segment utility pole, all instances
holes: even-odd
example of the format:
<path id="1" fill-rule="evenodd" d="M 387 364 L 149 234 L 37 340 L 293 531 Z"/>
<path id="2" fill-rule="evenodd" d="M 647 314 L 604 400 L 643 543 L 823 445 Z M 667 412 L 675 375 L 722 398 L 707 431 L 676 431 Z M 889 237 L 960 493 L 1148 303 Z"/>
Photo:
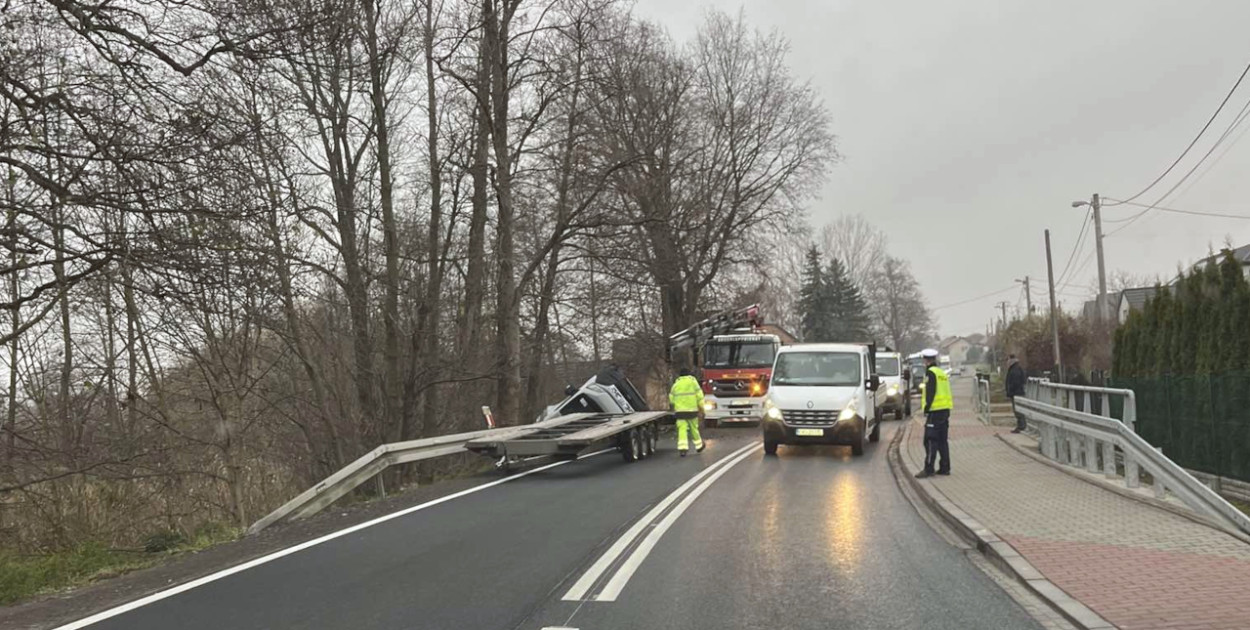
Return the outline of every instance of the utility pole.
<path id="1" fill-rule="evenodd" d="M 1045 239 L 1049 292 L 1051 326 L 1052 330 L 1054 358 L 1059 375 L 1060 382 L 1064 382 L 1060 348 L 1055 290 L 1049 228 L 1044 231 Z"/>
<path id="2" fill-rule="evenodd" d="M 1016 282 L 1023 284 L 1025 292 L 1026 306 L 1026 316 L 1033 314 L 1033 308 L 1031 303 L 1030 276 L 1026 276 L 1022 279 L 1017 279 Z"/>
<path id="3" fill-rule="evenodd" d="M 1101 222 L 1101 201 L 1099 193 L 1095 193 L 1089 202 L 1081 201 L 1072 202 L 1072 206 L 1076 208 L 1089 205 L 1092 212 L 1095 229 L 1095 242 L 1098 268 L 1099 292 L 1097 310 L 1100 323 L 1108 321 L 1108 315 L 1106 311 L 1107 301 L 1106 277 L 1102 227 Z"/>
<path id="4" fill-rule="evenodd" d="M 1000 307 L 1002 315 L 1002 321 L 1001 319 L 1003 329 L 1007 329 L 1006 328 L 1008 324 L 1007 319 L 1007 312 L 1006 310 L 1009 303 L 1005 301 L 1001 301 L 996 305 Z"/>

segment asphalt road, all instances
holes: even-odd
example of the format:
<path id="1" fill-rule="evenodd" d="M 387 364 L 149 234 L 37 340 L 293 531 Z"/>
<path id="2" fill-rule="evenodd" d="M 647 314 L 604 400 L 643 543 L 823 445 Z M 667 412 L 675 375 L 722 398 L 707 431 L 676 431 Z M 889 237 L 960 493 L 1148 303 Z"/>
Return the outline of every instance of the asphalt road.
<path id="1" fill-rule="evenodd" d="M 885 423 L 881 442 L 856 459 L 843 447 L 781 448 L 779 458 L 763 457 L 756 429 L 713 430 L 709 448 L 699 457 L 677 458 L 669 435 L 664 451 L 642 462 L 625 466 L 614 452 L 546 470 L 349 534 L 93 624 L 91 630 L 308 629 L 393 630 L 397 629 L 700 628 L 1036 628 L 1036 623 L 988 578 L 928 527 L 898 490 L 887 465 L 886 444 L 897 423 Z M 578 598 L 565 601 L 579 583 L 590 586 Z M 599 560 L 613 548 L 622 551 L 609 562 Z"/>

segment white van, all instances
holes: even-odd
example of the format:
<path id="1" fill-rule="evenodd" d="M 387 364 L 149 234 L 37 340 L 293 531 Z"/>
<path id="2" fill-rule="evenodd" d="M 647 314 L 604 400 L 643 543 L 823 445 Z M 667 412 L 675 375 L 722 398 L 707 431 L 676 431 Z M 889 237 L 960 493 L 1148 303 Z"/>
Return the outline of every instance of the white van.
<path id="1" fill-rule="evenodd" d="M 827 444 L 850 445 L 854 455 L 862 455 L 867 441 L 877 442 L 880 435 L 878 395 L 883 395 L 880 378 L 876 374 L 875 347 L 871 344 L 802 344 L 781 347 L 774 362 L 771 385 L 764 401 L 765 414 L 762 426 L 765 454 L 775 455 L 779 444 Z"/>

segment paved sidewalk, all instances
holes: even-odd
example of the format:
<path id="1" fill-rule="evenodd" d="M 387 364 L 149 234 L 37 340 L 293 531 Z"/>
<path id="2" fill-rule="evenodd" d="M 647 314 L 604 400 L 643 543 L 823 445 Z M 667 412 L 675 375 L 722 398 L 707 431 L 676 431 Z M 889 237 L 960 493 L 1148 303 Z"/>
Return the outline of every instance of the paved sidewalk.
<path id="1" fill-rule="evenodd" d="M 1227 534 L 1140 501 L 1131 499 L 1074 477 L 1024 455 L 994 436 L 1010 429 L 984 426 L 974 417 L 963 391 L 957 393 L 950 435 L 953 466 L 951 477 L 934 477 L 932 487 L 1010 545 L 1048 579 L 1064 591 L 1122 630 L 1156 629 L 1250 629 L 1250 545 Z M 918 413 L 901 453 L 912 470 L 923 469 L 923 421 Z"/>

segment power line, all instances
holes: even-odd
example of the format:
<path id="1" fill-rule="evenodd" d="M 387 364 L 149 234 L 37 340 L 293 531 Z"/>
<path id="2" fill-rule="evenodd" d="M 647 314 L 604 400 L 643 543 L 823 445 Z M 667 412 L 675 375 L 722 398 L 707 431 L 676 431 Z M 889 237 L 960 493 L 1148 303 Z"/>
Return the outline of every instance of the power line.
<path id="1" fill-rule="evenodd" d="M 1143 195 L 1156 185 L 1174 169 L 1202 137 L 1220 113 L 1250 71 L 1250 62 L 1242 73 L 1203 127 L 1184 150 L 1164 172 L 1142 190 L 1120 203 L 1132 201 Z"/>
<path id="2" fill-rule="evenodd" d="M 1199 211 L 1181 209 L 1162 206 L 1153 206 L 1138 202 L 1123 202 L 1124 204 L 1145 208 L 1152 208 L 1159 211 L 1198 216 L 1205 216 L 1221 218 L 1250 220 L 1250 215 L 1245 215 L 1222 213 Z M 1104 220 L 1105 222 L 1116 223 L 1120 223 L 1131 220 L 1131 216 L 1126 218 L 1114 220 Z M 1249 126 L 1246 130 L 1250 130 Z"/>
<path id="3" fill-rule="evenodd" d="M 1092 211 L 1087 210 L 1082 227 L 1078 235 L 1078 238 L 1061 273 L 1057 282 L 1061 284 L 1068 272 L 1074 258 L 1081 247 L 1089 225 Z"/>
<path id="4" fill-rule="evenodd" d="M 1128 219 L 1124 225 L 1107 234 L 1108 237 L 1126 229 L 1142 217 L 1161 204 L 1194 173 L 1229 136 L 1236 128 L 1242 124 L 1250 114 L 1250 99 L 1245 104 L 1235 118 L 1211 147 L 1194 165 L 1186 174 L 1152 204 Z M 1131 198 L 1123 203 L 1132 202 Z"/>
<path id="5" fill-rule="evenodd" d="M 1011 286 L 972 298 L 936 307 L 930 310 L 936 311 L 963 305 L 999 295 L 1008 291 L 1015 289 L 1016 285 L 1014 283 Z"/>

